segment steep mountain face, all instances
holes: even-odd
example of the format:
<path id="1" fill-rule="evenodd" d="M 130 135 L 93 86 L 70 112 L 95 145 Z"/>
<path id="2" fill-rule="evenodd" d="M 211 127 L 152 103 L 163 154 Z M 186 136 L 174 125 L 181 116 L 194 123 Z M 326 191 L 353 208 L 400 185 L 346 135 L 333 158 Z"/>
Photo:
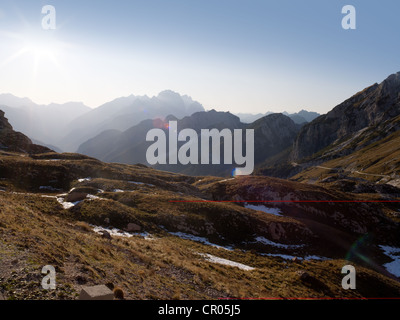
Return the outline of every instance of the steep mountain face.
<path id="1" fill-rule="evenodd" d="M 341 104 L 325 115 L 324 114 L 302 128 L 294 144 L 291 159 L 296 161 L 310 156 L 336 142 L 343 142 L 352 138 L 356 135 L 362 134 L 362 130 L 373 128 L 384 122 L 396 117 L 400 114 L 400 72 L 390 76 L 380 84 L 376 84 L 363 90 Z M 350 149 L 346 151 L 350 153 L 355 150 Z"/>
<path id="2" fill-rule="evenodd" d="M 182 96 L 172 91 L 163 91 L 157 97 L 137 96 L 132 95 L 128 97 L 119 98 L 103 105 L 76 119 L 69 124 L 69 131 L 59 143 L 62 149 L 68 151 L 76 151 L 81 144 L 90 139 L 107 130 L 115 130 L 124 131 L 134 126 L 147 119 L 165 118 L 167 115 L 172 114 L 179 118 L 185 117 L 204 110 L 203 106 L 199 103 L 186 96 Z"/>
<path id="3" fill-rule="evenodd" d="M 7 118 L 5 118 L 5 113 L 0 109 L 0 150 L 6 151 L 28 153 L 32 154 L 48 152 L 53 151 L 45 147 L 38 145 L 33 144 L 31 140 L 23 134 L 19 132 L 15 132 L 12 127 L 9 123 Z"/>
<path id="4" fill-rule="evenodd" d="M 238 129 L 254 129 L 255 143 L 254 147 L 255 151 L 255 163 L 259 163 L 291 146 L 301 126 L 296 124 L 289 118 L 281 114 L 273 114 L 258 120 L 251 124 L 247 124 L 241 123 L 238 117 L 226 112 L 218 112 L 213 110 L 208 112 L 198 112 L 189 117 L 178 120 L 178 131 L 187 128 L 193 129 L 200 135 L 201 129 L 227 129 L 231 130 Z M 165 121 L 159 120 L 146 120 L 124 132 L 120 133 L 116 131 L 106 131 L 94 138 L 87 141 L 79 147 L 78 152 L 105 161 L 132 164 L 140 163 L 148 165 L 146 158 L 146 151 L 153 142 L 146 142 L 146 135 L 148 131 L 154 128 L 162 128 L 168 137 L 167 125 L 169 120 L 176 120 L 176 117 L 168 116 Z M 202 164 L 194 165 L 155 165 L 157 169 L 193 175 L 230 175 L 236 165 L 206 165 Z M 178 147 L 185 143 L 181 142 L 178 145 Z M 223 148 L 223 142 L 220 147 Z"/>
<path id="5" fill-rule="evenodd" d="M 290 118 L 282 114 L 272 114 L 258 120 L 248 126 L 247 129 L 255 129 L 255 163 L 258 164 L 275 155 L 278 154 L 291 146 L 301 127 L 301 125 L 297 124 Z"/>

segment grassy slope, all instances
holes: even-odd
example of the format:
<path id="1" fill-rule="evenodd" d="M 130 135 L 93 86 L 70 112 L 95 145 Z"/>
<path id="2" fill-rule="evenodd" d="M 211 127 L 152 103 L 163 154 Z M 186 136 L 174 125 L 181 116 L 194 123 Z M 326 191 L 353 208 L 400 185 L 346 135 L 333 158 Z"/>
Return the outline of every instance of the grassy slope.
<path id="1" fill-rule="evenodd" d="M 325 162 L 318 167 L 310 167 L 292 178 L 298 181 L 306 181 L 311 180 L 317 183 L 327 177 L 339 173 L 343 175 L 356 178 L 361 178 L 373 182 L 386 182 L 394 181 L 400 178 L 400 132 L 395 132 L 386 138 L 361 149 L 349 155 Z M 320 167 L 333 168 L 332 170 L 320 168 Z"/>
<path id="2" fill-rule="evenodd" d="M 341 267 L 349 262 L 339 260 L 302 262 L 285 262 L 280 259 L 264 257 L 248 252 L 236 251 L 232 252 L 203 245 L 163 234 L 158 234 L 157 239 L 151 241 L 138 237 L 114 239 L 110 242 L 93 233 L 87 224 L 72 220 L 49 199 L 44 201 L 36 196 L 8 195 L 0 194 L 0 202 L 3 204 L 0 211 L 1 257 L 2 262 L 0 287 L 9 299 L 70 299 L 75 298 L 82 285 L 107 283 L 111 282 L 123 289 L 128 299 L 214 299 L 220 297 L 321 297 L 330 296 L 343 297 L 382 296 L 398 296 L 400 292 L 400 285 L 383 276 L 362 267 L 357 267 L 359 279 L 359 289 L 347 291 L 341 289 Z M 256 267 L 255 271 L 244 271 L 234 268 L 210 263 L 198 256 L 195 252 L 209 253 Z M 45 292 L 40 289 L 40 267 L 49 264 L 55 266 L 57 271 L 57 290 L 53 292 Z M 299 270 L 307 271 L 324 284 L 316 288 L 300 280 Z M 43 208 L 37 208 L 38 203 L 42 204 Z"/>
<path id="3" fill-rule="evenodd" d="M 188 203 L 172 204 L 169 200 L 196 200 L 225 196 L 231 199 L 237 194 L 242 194 L 248 186 L 258 187 L 271 185 L 274 190 L 287 194 L 288 189 L 316 196 L 330 197 L 341 196 L 336 193 L 326 194 L 327 190 L 275 179 L 259 178 L 249 181 L 242 179 L 224 182 L 214 177 L 196 178 L 162 172 L 144 167 L 102 163 L 85 157 L 53 154 L 33 159 L 16 154 L 0 155 L 0 185 L 5 191 L 0 193 L 0 289 L 8 299 L 74 299 L 83 285 L 112 283 L 123 289 L 128 299 L 215 299 L 219 297 L 335 297 L 400 296 L 400 286 L 398 282 L 358 265 L 358 290 L 345 291 L 341 287 L 341 267 L 349 262 L 339 260 L 294 262 L 260 255 L 256 251 L 271 252 L 273 248 L 257 246 L 229 251 L 170 236 L 160 225 L 170 230 L 197 234 L 219 243 L 234 243 L 239 247 L 255 233 L 269 238 L 277 226 L 285 231 L 286 237 L 277 236 L 275 241 L 290 244 L 299 240 L 312 241 L 313 237 L 309 236 L 307 223 L 292 217 L 276 217 L 228 203 Z M 101 199 L 83 201 L 71 209 L 65 211 L 55 198 L 43 197 L 42 185 L 49 185 L 63 189 L 49 196 L 66 191 L 73 187 L 89 187 L 102 189 Z M 121 228 L 133 221 L 154 236 L 156 240 L 146 240 L 141 237 L 104 239 L 93 232 L 88 223 Z M 41 267 L 49 264 L 56 267 L 58 287 L 56 291 L 46 292 L 40 289 Z M 208 262 L 196 252 L 207 253 L 256 267 L 252 272 Z M 301 279 L 298 271 L 306 271 L 315 278 L 311 283 Z M 93 177 L 91 181 L 78 182 L 77 178 Z M 143 181 L 143 185 L 133 184 L 128 181 Z M 127 192 L 112 192 L 120 188 Z M 55 157 L 63 159 L 54 162 Z"/>

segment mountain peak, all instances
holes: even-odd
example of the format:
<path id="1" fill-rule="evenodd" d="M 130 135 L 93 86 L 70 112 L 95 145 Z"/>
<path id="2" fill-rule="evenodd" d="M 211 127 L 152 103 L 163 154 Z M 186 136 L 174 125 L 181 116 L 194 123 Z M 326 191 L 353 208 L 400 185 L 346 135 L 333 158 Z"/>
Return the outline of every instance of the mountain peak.
<path id="1" fill-rule="evenodd" d="M 391 75 L 384 81 L 366 88 L 337 106 L 325 115 L 320 117 L 303 127 L 298 136 L 295 142 L 292 154 L 292 160 L 297 160 L 311 156 L 320 150 L 343 138 L 348 137 L 363 129 L 371 128 L 384 122 L 400 115 L 400 72 Z"/>
<path id="2" fill-rule="evenodd" d="M 0 94 L 0 104 L 5 105 L 11 107 L 18 108 L 24 106 L 28 106 L 30 107 L 36 105 L 33 101 L 26 97 L 22 98 L 12 95 L 14 94 L 7 93 L 3 93 L 5 94 Z"/>
<path id="3" fill-rule="evenodd" d="M 400 72 L 398 72 L 393 74 L 392 74 L 384 80 L 381 84 L 382 85 L 388 85 L 392 87 L 400 87 Z"/>
<path id="4" fill-rule="evenodd" d="M 158 95 L 158 98 L 181 98 L 181 95 L 178 93 L 174 91 L 170 90 L 163 90 L 165 91 L 161 91 Z"/>

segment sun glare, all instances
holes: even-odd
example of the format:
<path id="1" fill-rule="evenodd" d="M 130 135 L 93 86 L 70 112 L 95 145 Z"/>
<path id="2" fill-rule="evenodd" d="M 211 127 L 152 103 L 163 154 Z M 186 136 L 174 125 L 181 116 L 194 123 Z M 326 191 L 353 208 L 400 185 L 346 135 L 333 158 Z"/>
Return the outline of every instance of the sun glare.
<path id="1" fill-rule="evenodd" d="M 23 52 L 27 54 L 32 56 L 37 62 L 41 61 L 48 62 L 52 62 L 57 64 L 57 56 L 59 49 L 57 46 L 57 42 L 53 39 L 48 39 L 32 38 L 26 40 L 23 48 Z"/>
<path id="2" fill-rule="evenodd" d="M 54 64 L 58 65 L 58 59 L 60 55 L 65 44 L 56 39 L 55 35 L 47 33 L 47 34 L 42 33 L 26 32 L 27 33 L 9 34 L 8 33 L 8 37 L 13 39 L 19 43 L 19 50 L 18 50 L 1 64 L 4 65 L 9 63 L 20 58 L 29 57 L 34 59 L 35 63 L 44 62 L 51 62 Z"/>

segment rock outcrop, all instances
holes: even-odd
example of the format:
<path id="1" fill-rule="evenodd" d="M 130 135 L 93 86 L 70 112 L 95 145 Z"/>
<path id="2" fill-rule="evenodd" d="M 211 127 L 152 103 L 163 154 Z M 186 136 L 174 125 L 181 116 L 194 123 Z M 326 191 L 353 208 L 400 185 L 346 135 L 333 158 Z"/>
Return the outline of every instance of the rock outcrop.
<path id="1" fill-rule="evenodd" d="M 15 152 L 19 152 L 33 154 L 52 152 L 52 150 L 46 147 L 34 144 L 32 142 L 28 137 L 23 134 L 19 132 L 14 131 L 13 128 L 5 117 L 5 113 L 0 109 L 0 150 Z"/>
<path id="2" fill-rule="evenodd" d="M 342 140 L 350 139 L 354 135 L 364 129 L 371 128 L 400 115 L 400 72 L 390 76 L 380 84 L 375 84 L 356 94 L 352 97 L 336 107 L 328 113 L 319 117 L 302 128 L 294 144 L 293 150 L 291 154 L 291 160 L 297 160 L 309 157 L 335 142 Z"/>

